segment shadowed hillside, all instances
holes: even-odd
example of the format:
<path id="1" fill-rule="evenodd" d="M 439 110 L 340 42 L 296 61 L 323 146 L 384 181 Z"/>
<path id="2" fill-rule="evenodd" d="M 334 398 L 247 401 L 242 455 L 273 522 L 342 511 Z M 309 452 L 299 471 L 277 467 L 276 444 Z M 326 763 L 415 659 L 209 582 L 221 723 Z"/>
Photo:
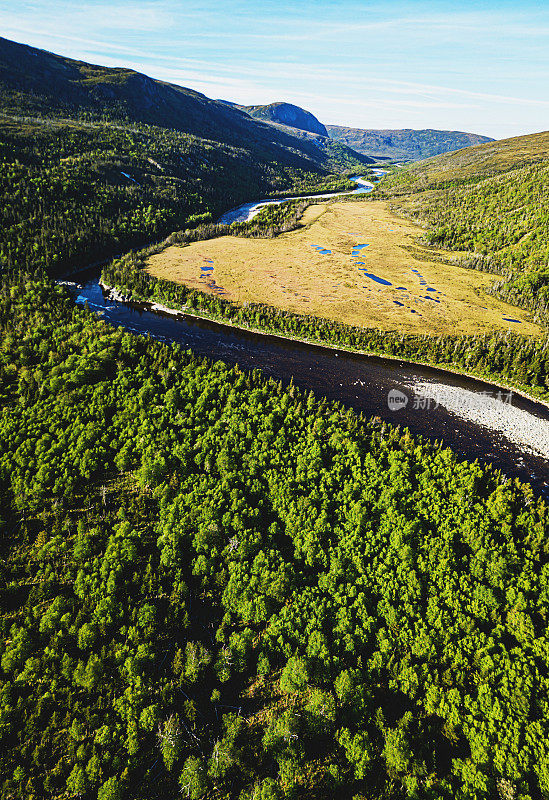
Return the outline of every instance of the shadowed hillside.
<path id="1" fill-rule="evenodd" d="M 339 170 L 339 165 L 327 158 L 324 150 L 311 141 L 296 140 L 290 133 L 266 125 L 233 106 L 213 100 L 193 90 L 156 80 L 127 68 L 109 68 L 85 63 L 0 38 L 0 110 L 9 115 L 68 117 L 89 120 L 105 120 L 147 124 L 179 131 L 232 146 L 249 148 L 257 160 L 274 160 L 301 168 L 312 166 L 330 171 Z M 359 168 L 363 161 L 356 155 L 355 166 Z"/>

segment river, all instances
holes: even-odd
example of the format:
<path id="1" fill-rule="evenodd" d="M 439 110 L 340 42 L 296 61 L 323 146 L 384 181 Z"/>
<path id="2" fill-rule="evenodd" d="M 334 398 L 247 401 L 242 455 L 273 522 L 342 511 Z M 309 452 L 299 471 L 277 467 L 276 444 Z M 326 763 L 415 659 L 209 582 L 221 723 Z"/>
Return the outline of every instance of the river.
<path id="1" fill-rule="evenodd" d="M 177 342 L 199 355 L 249 369 L 260 368 L 266 374 L 287 383 L 293 378 L 296 385 L 317 395 L 340 401 L 347 407 L 407 428 L 415 434 L 442 441 L 460 456 L 492 463 L 506 475 L 530 482 L 536 492 L 549 498 L 549 408 L 515 394 L 510 396 L 494 386 L 475 380 L 427 367 L 417 366 L 401 361 L 360 355 L 246 331 L 182 314 L 173 315 L 151 310 L 148 304 L 133 304 L 114 301 L 99 286 L 97 269 L 94 274 L 81 277 L 77 300 L 102 316 L 105 321 L 138 334 L 148 334 L 164 342 Z"/>
<path id="2" fill-rule="evenodd" d="M 224 213 L 218 220 L 218 224 L 230 224 L 236 222 L 242 222 L 249 221 L 255 217 L 265 207 L 271 205 L 278 205 L 290 200 L 325 199 L 341 196 L 368 193 L 373 190 L 374 185 L 363 176 L 354 176 L 349 179 L 357 184 L 357 188 L 351 191 L 288 197 L 277 199 L 266 199 L 245 204 Z M 379 180 L 387 171 L 377 168 L 372 171 Z"/>
<path id="3" fill-rule="evenodd" d="M 291 380 L 298 386 L 363 413 L 409 429 L 413 433 L 443 442 L 459 456 L 492 464 L 506 475 L 530 482 L 537 493 L 549 498 L 549 407 L 481 381 L 431 368 L 414 365 L 403 361 L 367 356 L 248 331 L 182 314 L 168 314 L 148 304 L 123 303 L 113 299 L 99 284 L 99 268 L 82 274 L 77 290 L 77 304 L 85 303 L 112 325 L 122 327 L 137 334 L 148 334 L 161 341 L 176 342 L 200 355 L 248 369 L 259 368 L 266 374 L 287 383 Z M 293 197 L 245 204 L 224 214 L 218 222 L 225 224 L 252 219 L 264 205 L 281 203 Z M 362 176 L 354 176 L 358 189 L 343 194 L 372 192 L 373 184 Z M 386 170 L 376 169 L 375 178 L 381 178 Z M 313 196 L 319 198 L 338 196 L 343 193 Z"/>

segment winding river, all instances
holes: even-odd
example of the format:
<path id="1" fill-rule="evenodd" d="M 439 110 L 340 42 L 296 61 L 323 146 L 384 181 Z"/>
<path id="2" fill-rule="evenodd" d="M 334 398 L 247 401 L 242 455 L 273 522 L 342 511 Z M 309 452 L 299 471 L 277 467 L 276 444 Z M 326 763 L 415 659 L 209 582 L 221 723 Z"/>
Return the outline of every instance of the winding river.
<path id="1" fill-rule="evenodd" d="M 517 477 L 531 483 L 535 491 L 549 499 L 549 407 L 487 383 L 432 368 L 374 356 L 367 356 L 249 331 L 179 313 L 167 313 L 157 306 L 122 302 L 115 299 L 99 285 L 99 269 L 80 274 L 80 283 L 75 287 L 77 304 L 85 304 L 112 325 L 122 327 L 137 334 L 147 334 L 164 342 L 176 342 L 202 356 L 240 366 L 245 369 L 259 368 L 266 374 L 287 383 L 292 379 L 297 386 L 333 400 L 337 400 L 369 417 L 374 416 L 409 429 L 413 433 L 443 442 L 461 457 L 492 463 L 508 477 Z M 249 219 L 268 200 L 242 206 L 224 215 L 219 222 Z M 357 192 L 371 191 L 373 185 L 361 178 L 355 178 L 358 184 Z"/>
<path id="2" fill-rule="evenodd" d="M 374 185 L 363 176 L 354 176 L 349 179 L 357 183 L 357 188 L 351 191 L 301 196 L 286 197 L 281 199 L 267 199 L 246 204 L 230 210 L 223 214 L 218 221 L 218 224 L 230 224 L 234 222 L 244 222 L 253 219 L 265 207 L 271 205 L 279 205 L 289 200 L 324 199 L 341 196 L 368 193 L 373 190 Z M 377 178 L 381 178 L 387 171 L 378 169 L 371 170 Z"/>
<path id="3" fill-rule="evenodd" d="M 99 284 L 99 274 L 84 277 L 77 291 L 77 303 L 85 303 L 108 322 L 137 334 L 146 334 L 165 342 L 176 342 L 200 355 L 248 369 L 259 368 L 266 374 L 287 383 L 293 378 L 296 385 L 317 395 L 340 401 L 369 417 L 376 415 L 389 422 L 409 428 L 411 432 L 442 441 L 461 456 L 492 463 L 510 477 L 518 477 L 531 483 L 536 491 L 549 499 L 549 408 L 515 394 L 510 396 L 499 388 L 476 380 L 435 369 L 379 357 L 359 355 L 264 334 L 258 334 L 183 314 L 167 314 L 147 304 L 124 303 L 112 300 Z"/>

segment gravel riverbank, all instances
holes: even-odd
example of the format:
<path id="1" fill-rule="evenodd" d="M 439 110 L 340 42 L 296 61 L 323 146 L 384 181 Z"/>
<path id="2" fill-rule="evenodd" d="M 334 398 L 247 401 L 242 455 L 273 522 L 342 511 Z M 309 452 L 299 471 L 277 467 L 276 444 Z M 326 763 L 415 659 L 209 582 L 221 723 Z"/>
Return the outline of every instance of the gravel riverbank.
<path id="1" fill-rule="evenodd" d="M 418 381 L 410 384 L 415 396 L 414 402 L 425 409 L 425 414 L 436 403 L 457 416 L 496 432 L 509 441 L 549 461 L 549 423 L 545 420 L 514 406 L 510 401 L 513 393 L 504 391 L 498 392 L 475 392 L 462 388 Z"/>

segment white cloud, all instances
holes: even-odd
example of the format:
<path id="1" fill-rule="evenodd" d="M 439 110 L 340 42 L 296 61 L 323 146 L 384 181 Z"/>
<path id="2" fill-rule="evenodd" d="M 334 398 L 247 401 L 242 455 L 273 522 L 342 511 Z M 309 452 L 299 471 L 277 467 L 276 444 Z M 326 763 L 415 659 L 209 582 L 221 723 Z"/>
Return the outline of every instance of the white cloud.
<path id="1" fill-rule="evenodd" d="M 165 31 L 173 24 L 174 18 L 169 9 L 169 4 L 160 2 L 133 2 L 103 3 L 57 3 L 53 5 L 49 3 L 24 3 L 15 12 L 5 11 L 0 14 L 3 35 L 7 35 L 6 31 L 17 31 L 59 37 L 64 37 L 78 41 L 83 36 L 95 32 L 122 31 L 128 34 Z"/>
<path id="2" fill-rule="evenodd" d="M 382 94 L 397 94 L 402 96 L 398 103 L 412 103 L 427 107 L 434 103 L 443 104 L 450 109 L 464 107 L 463 103 L 452 101 L 450 97 L 458 97 L 472 101 L 481 101 L 514 106 L 549 108 L 549 99 L 543 99 L 494 94 L 445 86 L 392 79 L 349 74 L 342 68 L 311 67 L 307 68 L 282 62 L 262 62 L 259 69 L 257 63 L 246 66 L 219 65 L 197 59 L 167 58 L 151 63 L 148 68 L 154 68 L 155 76 L 165 80 L 186 85 L 192 82 L 226 84 L 229 78 L 235 89 L 242 81 L 243 76 L 247 76 L 246 86 L 264 87 L 269 84 L 268 75 L 275 76 L 278 86 L 284 81 L 295 82 L 297 69 L 301 81 L 306 80 L 316 85 L 337 86 L 340 91 L 336 98 L 340 100 L 347 95 L 351 97 L 353 103 L 361 103 L 360 97 L 356 96 L 356 90 L 375 92 Z M 163 60 L 180 66 L 164 67 Z M 142 69 L 142 65 L 135 63 L 131 65 L 134 69 Z M 423 95 L 424 101 L 409 99 Z M 319 96 L 330 99 L 327 92 Z M 306 92 L 301 92 L 305 96 L 312 96 Z"/>

